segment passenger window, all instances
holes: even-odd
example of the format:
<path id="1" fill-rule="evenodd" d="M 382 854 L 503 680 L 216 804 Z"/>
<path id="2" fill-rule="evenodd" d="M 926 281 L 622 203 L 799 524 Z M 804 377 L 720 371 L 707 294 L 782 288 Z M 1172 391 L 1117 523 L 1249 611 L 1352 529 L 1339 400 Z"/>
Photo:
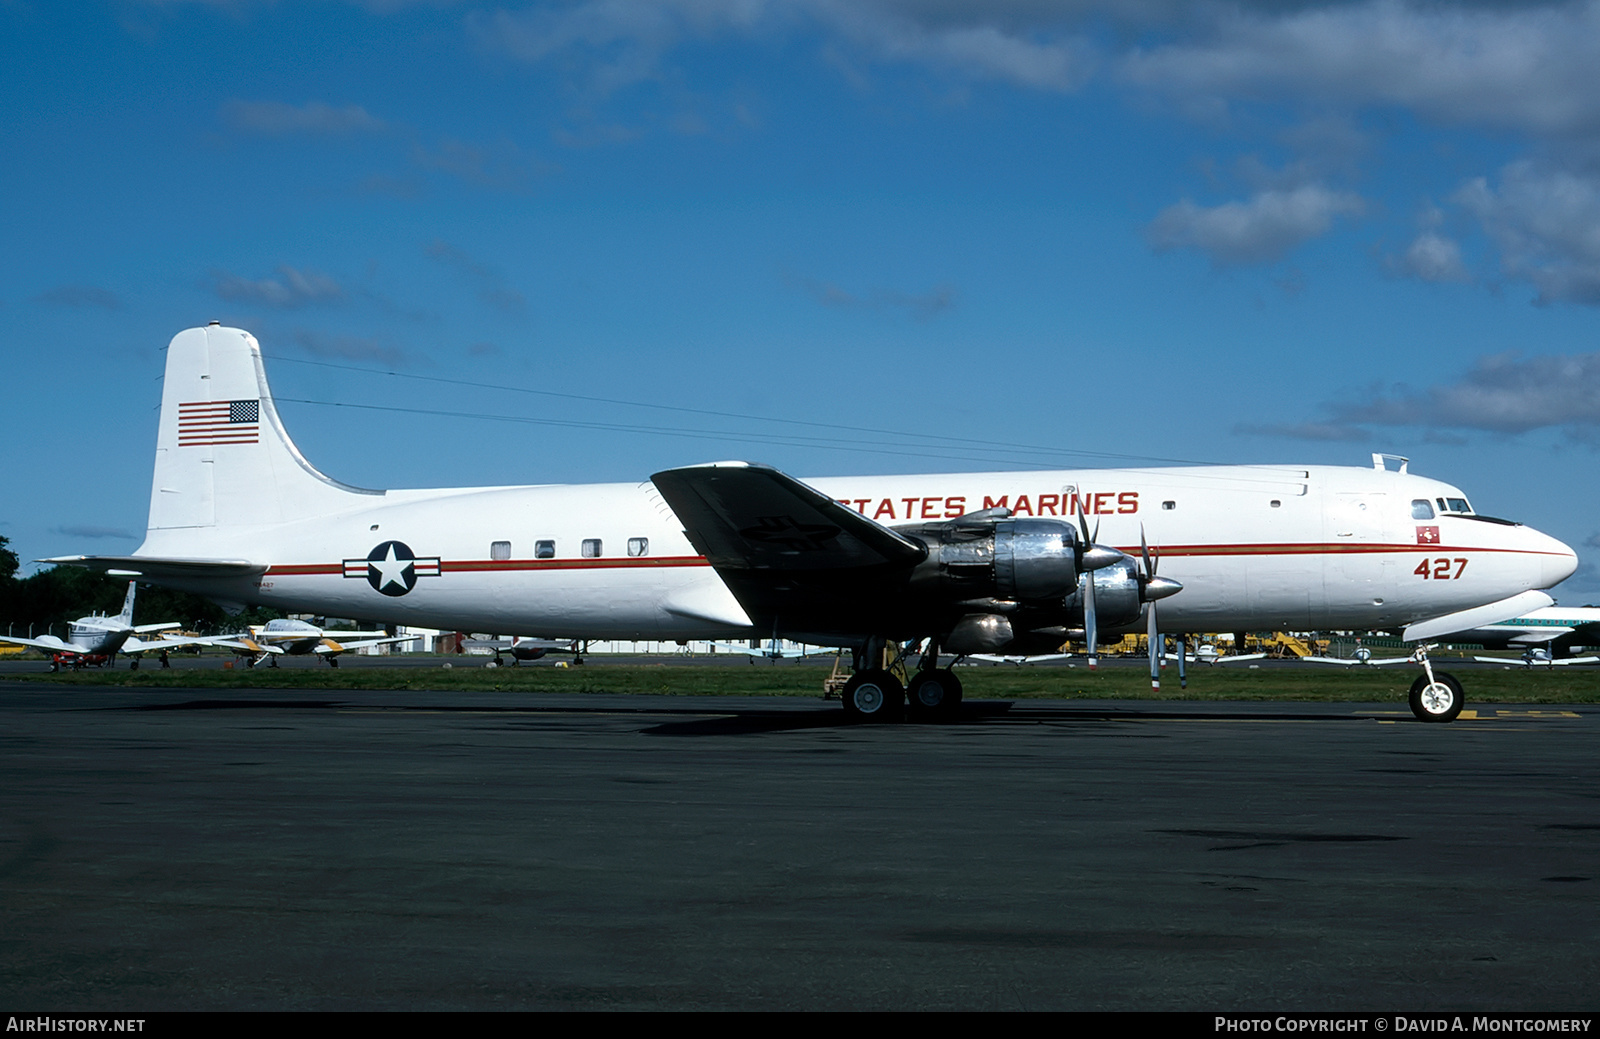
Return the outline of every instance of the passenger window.
<path id="1" fill-rule="evenodd" d="M 1420 520 L 1425 520 L 1434 518 L 1434 511 L 1432 506 L 1428 500 L 1424 499 L 1412 500 L 1412 505 L 1411 514 L 1413 519 Z"/>
<path id="2" fill-rule="evenodd" d="M 1169 510 L 1167 511 L 1175 510 L 1176 506 L 1176 502 L 1173 500 L 1167 500 L 1162 502 L 1162 506 L 1163 510 Z"/>
<path id="3" fill-rule="evenodd" d="M 511 543 L 508 541 L 496 541 L 491 544 L 491 551 L 490 556 L 492 560 L 509 560 L 511 557 Z"/>
<path id="4" fill-rule="evenodd" d="M 538 540 L 535 544 L 535 550 L 534 554 L 536 559 L 545 559 L 554 558 L 555 554 L 555 542 L 552 540 Z"/>
<path id="5" fill-rule="evenodd" d="M 602 543 L 601 539 L 583 539 L 581 546 L 581 556 L 585 558 L 599 558 L 602 554 Z"/>
<path id="6" fill-rule="evenodd" d="M 628 539 L 627 546 L 627 554 L 631 557 L 647 556 L 649 544 L 648 538 L 640 537 L 636 537 Z"/>

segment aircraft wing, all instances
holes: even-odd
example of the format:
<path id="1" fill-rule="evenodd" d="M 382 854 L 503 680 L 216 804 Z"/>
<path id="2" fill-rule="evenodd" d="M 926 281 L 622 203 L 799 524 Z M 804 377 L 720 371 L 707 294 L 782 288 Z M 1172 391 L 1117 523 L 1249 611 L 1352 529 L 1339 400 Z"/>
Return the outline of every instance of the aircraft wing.
<path id="1" fill-rule="evenodd" d="M 924 547 L 773 468 L 745 463 L 722 463 L 663 471 L 652 476 L 653 483 L 684 524 L 689 539 L 716 569 L 775 570 L 845 569 L 893 564 L 911 567 L 927 556 Z"/>
<path id="2" fill-rule="evenodd" d="M 34 639 L 6 636 L 0 636 L 0 643 L 21 645 L 53 652 L 65 652 L 83 654 L 87 654 L 91 652 L 88 648 L 64 641 L 54 636 L 47 635 L 39 639 Z"/>
<path id="3" fill-rule="evenodd" d="M 1264 653 L 1249 653 L 1251 654 L 1220 655 L 1213 657 L 1204 657 L 1193 654 L 1186 655 L 1186 661 L 1191 663 L 1198 662 L 1214 665 L 1221 665 L 1264 658 L 1268 655 Z"/>
<path id="4" fill-rule="evenodd" d="M 1555 600 L 1544 592 L 1531 590 L 1490 604 L 1410 624 L 1401 635 L 1405 642 L 1428 641 L 1491 624 L 1503 622 L 1552 605 Z"/>
<path id="5" fill-rule="evenodd" d="M 1308 656 L 1300 659 L 1306 662 L 1332 664 L 1344 666 L 1364 665 L 1369 666 L 1381 666 L 1408 663 L 1413 662 L 1413 657 L 1376 658 L 1366 657 L 1337 658 L 1318 656 Z"/>
<path id="6" fill-rule="evenodd" d="M 132 631 L 139 634 L 152 632 L 156 632 L 181 627 L 181 622 L 164 622 L 162 623 L 141 625 L 133 627 Z"/>
<path id="7" fill-rule="evenodd" d="M 79 555 L 41 559 L 36 562 L 78 566 L 124 576 L 140 576 L 156 578 L 235 577 L 258 575 L 266 572 L 268 565 L 247 560 L 229 560 L 167 557 L 113 556 L 87 556 Z"/>
<path id="8" fill-rule="evenodd" d="M 1513 645 L 1521 645 L 1540 644 L 1557 640 L 1577 630 L 1571 627 L 1559 627 L 1539 630 L 1513 636 L 1507 641 Z"/>
<path id="9" fill-rule="evenodd" d="M 682 523 L 689 541 L 712 565 L 758 630 L 772 630 L 780 616 L 785 630 L 811 632 L 870 630 L 888 611 L 911 569 L 927 557 L 925 546 L 870 519 L 773 468 L 739 462 L 681 468 L 655 473 L 651 480 Z"/>
<path id="10" fill-rule="evenodd" d="M 222 636 L 164 637 L 163 643 L 168 646 L 186 645 L 193 644 L 259 653 L 282 655 L 285 651 L 280 647 L 262 644 L 247 635 L 228 635 Z"/>
<path id="11" fill-rule="evenodd" d="M 1018 655 L 978 654 L 969 654 L 968 659 L 980 660 L 996 664 L 1007 664 L 1019 666 L 1026 664 L 1071 658 L 1073 654 L 1067 653 L 1041 654 L 1028 656 Z"/>
<path id="12" fill-rule="evenodd" d="M 1545 660 L 1527 661 L 1517 658 L 1478 656 L 1472 658 L 1479 662 L 1536 667 L 1582 665 L 1600 663 L 1600 657 L 1592 656 L 1564 658 Z"/>
<path id="13" fill-rule="evenodd" d="M 333 654 L 379 645 L 414 641 L 422 636 L 396 636 L 347 642 L 339 642 L 326 637 L 313 649 L 311 653 L 320 655 Z"/>

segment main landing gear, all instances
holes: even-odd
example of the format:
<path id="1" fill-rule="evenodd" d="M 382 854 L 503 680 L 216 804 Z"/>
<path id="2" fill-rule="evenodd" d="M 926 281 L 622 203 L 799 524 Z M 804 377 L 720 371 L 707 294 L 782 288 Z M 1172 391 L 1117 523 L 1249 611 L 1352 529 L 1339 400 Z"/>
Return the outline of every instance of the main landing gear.
<path id="1" fill-rule="evenodd" d="M 918 721 L 946 720 L 954 716 L 962 699 L 962 684 L 951 668 L 938 668 L 938 642 L 929 639 L 918 670 L 904 686 L 892 670 L 910 651 L 903 651 L 888 668 L 863 666 L 871 662 L 883 662 L 885 640 L 874 636 L 865 647 L 855 653 L 855 673 L 841 691 L 845 713 L 852 721 L 897 721 L 905 717 Z"/>
<path id="2" fill-rule="evenodd" d="M 1413 659 L 1424 667 L 1425 673 L 1415 680 L 1409 691 L 1409 704 L 1416 717 L 1423 722 L 1447 723 L 1456 719 L 1465 704 L 1463 686 L 1454 676 L 1444 672 L 1435 672 L 1428 658 L 1426 645 L 1418 648 Z"/>

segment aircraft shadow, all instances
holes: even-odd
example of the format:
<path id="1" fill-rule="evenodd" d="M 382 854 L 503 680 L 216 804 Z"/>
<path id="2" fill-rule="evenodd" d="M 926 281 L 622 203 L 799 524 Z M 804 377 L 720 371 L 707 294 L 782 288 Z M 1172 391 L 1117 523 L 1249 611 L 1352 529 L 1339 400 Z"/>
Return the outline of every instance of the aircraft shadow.
<path id="1" fill-rule="evenodd" d="M 105 710 L 141 712 L 266 711 L 351 711 L 409 714 L 500 716 L 509 719 L 636 716 L 661 721 L 641 728 L 643 734 L 684 737 L 729 736 L 838 728 L 873 731 L 884 727 L 882 723 L 856 723 L 847 718 L 840 706 L 825 704 L 812 709 L 775 709 L 705 701 L 680 705 L 642 704 L 636 708 L 622 705 L 503 705 L 472 703 L 403 704 L 327 699 L 254 698 L 205 698 L 177 702 L 118 705 Z M 1165 704 L 1146 707 L 1104 704 L 997 701 L 970 701 L 962 704 L 954 717 L 936 722 L 906 721 L 900 725 L 949 727 L 1003 723 L 1018 724 L 1096 725 L 1164 721 L 1245 722 L 1341 722 L 1377 720 L 1378 712 L 1312 712 L 1299 705 L 1246 709 L 1188 709 Z"/>

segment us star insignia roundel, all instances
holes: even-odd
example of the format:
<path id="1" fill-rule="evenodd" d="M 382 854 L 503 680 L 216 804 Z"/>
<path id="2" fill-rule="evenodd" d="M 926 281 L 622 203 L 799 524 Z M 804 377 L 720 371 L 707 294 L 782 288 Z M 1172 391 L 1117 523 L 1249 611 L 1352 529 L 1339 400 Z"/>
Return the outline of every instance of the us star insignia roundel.
<path id="1" fill-rule="evenodd" d="M 416 557 L 408 545 L 399 541 L 387 541 L 375 546 L 364 559 L 347 559 L 343 561 L 343 576 L 347 578 L 365 578 L 376 591 L 389 596 L 402 596 L 411 591 L 419 577 L 439 576 L 440 570 L 440 557 Z"/>

